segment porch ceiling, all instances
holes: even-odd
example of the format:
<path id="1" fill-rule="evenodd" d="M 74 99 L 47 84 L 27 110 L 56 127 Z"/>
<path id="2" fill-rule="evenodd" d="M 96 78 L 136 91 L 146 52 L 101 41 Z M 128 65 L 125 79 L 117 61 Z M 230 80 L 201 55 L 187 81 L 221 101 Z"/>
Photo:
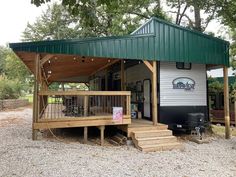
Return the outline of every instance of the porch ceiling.
<path id="1" fill-rule="evenodd" d="M 43 66 L 43 70 L 47 78 L 48 82 L 62 81 L 63 82 L 84 82 L 88 81 L 88 77 L 97 71 L 98 71 L 109 66 L 110 65 L 119 61 L 118 59 L 101 58 L 95 57 L 84 57 L 76 55 L 70 55 L 58 54 L 56 55 L 52 55 L 47 58 L 51 58 L 47 60 L 46 60 L 44 64 L 41 66 Z M 35 73 L 35 63 L 36 53 L 26 52 L 16 52 L 17 55 L 30 70 L 34 75 Z M 46 54 L 45 53 L 40 55 L 40 58 L 45 58 Z"/>

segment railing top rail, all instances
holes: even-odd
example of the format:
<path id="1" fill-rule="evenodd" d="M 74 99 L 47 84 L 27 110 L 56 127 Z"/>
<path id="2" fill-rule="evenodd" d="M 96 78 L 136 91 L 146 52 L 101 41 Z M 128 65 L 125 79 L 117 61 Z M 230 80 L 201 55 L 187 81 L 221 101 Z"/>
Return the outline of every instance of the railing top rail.
<path id="1" fill-rule="evenodd" d="M 48 96 L 53 95 L 57 96 L 58 94 L 58 96 L 63 95 L 68 96 L 66 95 L 71 96 L 75 95 L 82 96 L 130 96 L 131 94 L 131 92 L 129 91 L 41 91 L 40 90 L 39 95 L 46 95 Z"/>

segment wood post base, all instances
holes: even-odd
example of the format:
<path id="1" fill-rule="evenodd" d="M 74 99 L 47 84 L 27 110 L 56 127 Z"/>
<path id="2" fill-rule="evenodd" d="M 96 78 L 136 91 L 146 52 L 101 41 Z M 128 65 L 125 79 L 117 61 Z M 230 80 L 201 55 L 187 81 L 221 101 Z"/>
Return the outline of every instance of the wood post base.
<path id="1" fill-rule="evenodd" d="M 100 130 L 100 134 L 101 146 L 104 146 L 104 134 L 105 126 L 101 126 L 99 128 Z"/>
<path id="2" fill-rule="evenodd" d="M 32 140 L 37 140 L 38 131 L 40 130 L 34 129 L 32 131 Z"/>
<path id="3" fill-rule="evenodd" d="M 86 144 L 88 141 L 88 127 L 84 127 L 84 143 Z"/>

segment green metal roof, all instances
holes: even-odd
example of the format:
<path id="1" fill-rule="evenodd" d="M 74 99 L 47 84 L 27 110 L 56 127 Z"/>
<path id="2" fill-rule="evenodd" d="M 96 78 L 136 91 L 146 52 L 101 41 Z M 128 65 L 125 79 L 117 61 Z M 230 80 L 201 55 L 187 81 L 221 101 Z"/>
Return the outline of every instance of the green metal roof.
<path id="1" fill-rule="evenodd" d="M 10 46 L 15 52 L 32 52 L 58 54 L 68 54 L 84 56 L 129 59 L 151 60 L 162 61 L 173 61 L 198 63 L 209 64 L 216 64 L 229 65 L 229 43 L 226 41 L 181 27 L 156 18 L 151 18 L 150 20 L 136 30 L 130 35 L 126 36 L 93 38 L 64 40 L 52 40 L 33 42 L 11 43 Z"/>

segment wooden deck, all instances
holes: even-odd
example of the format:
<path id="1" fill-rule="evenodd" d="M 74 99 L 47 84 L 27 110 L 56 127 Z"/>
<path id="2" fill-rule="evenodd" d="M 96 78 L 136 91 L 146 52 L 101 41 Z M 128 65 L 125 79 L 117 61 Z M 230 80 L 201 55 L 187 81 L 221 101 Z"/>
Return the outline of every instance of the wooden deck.
<path id="1" fill-rule="evenodd" d="M 37 129 L 58 128 L 80 127 L 94 126 L 109 125 L 117 125 L 130 124 L 131 122 L 130 115 L 123 115 L 123 120 L 121 121 L 113 120 L 112 117 L 112 113 L 102 112 L 103 111 L 96 107 L 90 109 L 90 111 L 94 113 L 91 115 L 84 116 L 83 114 L 79 115 L 66 115 L 66 113 L 62 110 L 65 110 L 65 106 L 61 104 L 48 104 L 45 109 L 41 114 L 40 118 L 39 119 L 35 124 L 34 122 L 34 128 Z"/>

